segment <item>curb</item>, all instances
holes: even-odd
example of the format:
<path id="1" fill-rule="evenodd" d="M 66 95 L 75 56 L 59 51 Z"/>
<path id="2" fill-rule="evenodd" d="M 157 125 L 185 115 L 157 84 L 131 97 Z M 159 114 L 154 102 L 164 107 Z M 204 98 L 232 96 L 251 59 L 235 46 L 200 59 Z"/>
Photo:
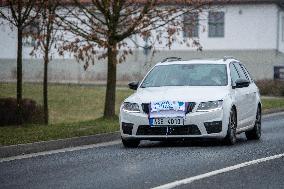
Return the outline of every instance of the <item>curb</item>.
<path id="1" fill-rule="evenodd" d="M 120 132 L 118 131 L 116 132 L 99 134 L 87 136 L 77 137 L 73 137 L 71 138 L 54 140 L 38 142 L 25 144 L 12 145 L 8 146 L 4 146 L 0 147 L 0 158 L 5 158 L 20 155 L 35 153 L 46 151 L 56 150 L 66 148 L 87 145 L 108 142 L 121 139 L 120 138 Z M 263 112 L 264 118 L 272 116 L 281 112 L 283 112 L 284 114 L 284 109 L 271 109 L 273 110 L 268 110 Z"/>
<path id="2" fill-rule="evenodd" d="M 267 115 L 281 112 L 284 112 L 284 108 L 278 108 L 276 109 L 271 109 L 265 110 L 263 111 L 263 115 Z"/>
<path id="3" fill-rule="evenodd" d="M 112 133 L 106 133 L 80 137 L 75 137 L 64 139 L 55 140 L 38 142 L 25 144 L 21 144 L 8 146 L 4 146 L 0 147 L 0 158 L 5 158 L 13 156 L 28 154 L 46 151 L 55 150 L 65 148 L 80 146 L 84 145 L 95 144 L 99 143 L 108 142 L 120 139 L 120 133 L 118 132 L 114 132 Z"/>

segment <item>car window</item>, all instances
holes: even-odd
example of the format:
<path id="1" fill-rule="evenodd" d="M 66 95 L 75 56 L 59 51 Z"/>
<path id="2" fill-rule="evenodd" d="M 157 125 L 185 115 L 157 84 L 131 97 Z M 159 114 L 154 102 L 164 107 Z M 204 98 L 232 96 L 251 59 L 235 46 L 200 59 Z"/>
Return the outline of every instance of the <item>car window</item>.
<path id="1" fill-rule="evenodd" d="M 245 74 L 247 78 L 250 82 L 254 82 L 253 81 L 248 71 L 244 65 L 242 64 L 240 64 L 241 67 Z"/>
<path id="2" fill-rule="evenodd" d="M 230 66 L 230 70 L 231 76 L 232 86 L 235 86 L 236 80 L 240 78 L 240 77 L 234 65 L 231 63 Z"/>
<path id="3" fill-rule="evenodd" d="M 228 84 L 227 69 L 225 64 L 171 64 L 169 65 L 161 65 L 154 67 L 151 71 L 146 77 L 141 85 L 142 88 L 149 87 L 172 86 L 225 86 Z"/>
<path id="4" fill-rule="evenodd" d="M 244 72 L 239 63 L 233 63 L 235 66 L 238 72 L 241 79 L 246 79 L 250 81 L 249 79 Z"/>

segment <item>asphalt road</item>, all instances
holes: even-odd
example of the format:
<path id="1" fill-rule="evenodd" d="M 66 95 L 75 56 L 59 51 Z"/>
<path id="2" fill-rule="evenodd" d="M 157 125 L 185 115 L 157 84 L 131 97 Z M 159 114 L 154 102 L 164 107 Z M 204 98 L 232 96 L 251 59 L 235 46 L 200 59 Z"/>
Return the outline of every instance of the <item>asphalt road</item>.
<path id="1" fill-rule="evenodd" d="M 244 134 L 239 135 L 237 144 L 234 146 L 224 146 L 218 142 L 185 142 L 181 143 L 161 142 L 144 142 L 136 149 L 126 149 L 120 144 L 62 153 L 53 154 L 11 161 L 0 163 L 0 188 L 69 188 L 124 188 L 149 188 L 158 186 L 178 180 L 187 178 L 241 163 L 278 154 L 284 153 L 284 114 L 276 116 L 263 119 L 263 134 L 260 141 L 247 141 Z M 275 188 L 284 188 L 284 157 L 252 165 L 220 174 L 192 182 L 188 184 L 179 186 L 177 188 Z"/>

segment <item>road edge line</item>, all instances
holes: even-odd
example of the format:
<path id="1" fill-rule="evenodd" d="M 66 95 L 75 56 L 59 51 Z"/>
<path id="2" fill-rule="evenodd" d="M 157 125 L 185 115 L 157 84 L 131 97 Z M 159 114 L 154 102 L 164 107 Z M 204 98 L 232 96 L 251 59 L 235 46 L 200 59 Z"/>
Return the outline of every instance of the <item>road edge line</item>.
<path id="1" fill-rule="evenodd" d="M 84 136 L 53 140 L 36 142 L 33 143 L 21 144 L 5 146 L 0 146 L 0 158 L 4 158 L 21 155 L 41 152 L 54 150 L 80 146 L 96 144 L 101 143 L 108 142 L 121 139 L 120 138 L 120 134 L 118 130 L 117 132 L 108 133 L 104 133 L 93 135 Z"/>
<path id="2" fill-rule="evenodd" d="M 56 154 L 60 153 L 71 152 L 76 151 L 89 149 L 93 148 L 104 147 L 119 144 L 122 142 L 119 140 L 115 140 L 113 141 L 100 143 L 88 145 L 79 146 L 75 147 L 71 147 L 67 148 L 53 150 L 40 152 L 27 154 L 23 155 L 14 156 L 0 159 L 0 163 L 12 161 L 17 160 L 26 159 L 41 156 Z"/>
<path id="3" fill-rule="evenodd" d="M 278 116 L 283 114 L 284 116 L 284 111 L 279 111 L 281 112 L 276 112 L 263 114 L 262 118 L 266 119 L 267 118 L 273 117 L 274 116 Z"/>

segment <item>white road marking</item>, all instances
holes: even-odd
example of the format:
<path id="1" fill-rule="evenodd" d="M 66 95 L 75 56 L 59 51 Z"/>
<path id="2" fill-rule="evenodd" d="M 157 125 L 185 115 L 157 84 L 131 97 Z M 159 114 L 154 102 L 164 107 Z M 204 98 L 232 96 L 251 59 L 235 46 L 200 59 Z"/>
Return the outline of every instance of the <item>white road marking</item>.
<path id="1" fill-rule="evenodd" d="M 239 169 L 245 167 L 263 162 L 270 161 L 268 160 L 278 159 L 284 157 L 284 153 L 280 154 L 275 155 L 250 161 L 235 165 L 227 167 L 217 170 L 202 174 L 184 179 L 175 181 L 167 184 L 162 185 L 152 188 L 153 189 L 169 189 L 177 187 L 182 185 L 189 184 L 195 181 L 199 180 L 213 176 L 227 172 Z"/>
<path id="2" fill-rule="evenodd" d="M 31 158 L 35 157 L 48 155 L 60 153 L 76 151 L 81 150 L 94 148 L 101 147 L 109 146 L 119 144 L 121 143 L 121 140 L 116 140 L 114 141 L 109 142 L 94 144 L 90 145 L 86 145 L 82 146 L 74 147 L 67 148 L 55 150 L 41 152 L 29 154 L 16 156 L 5 158 L 0 159 L 0 163 L 6 162 L 23 159 Z"/>
<path id="3" fill-rule="evenodd" d="M 261 117 L 263 118 L 267 118 L 277 116 L 283 115 L 284 117 L 284 112 L 275 112 L 277 113 L 266 114 Z"/>

